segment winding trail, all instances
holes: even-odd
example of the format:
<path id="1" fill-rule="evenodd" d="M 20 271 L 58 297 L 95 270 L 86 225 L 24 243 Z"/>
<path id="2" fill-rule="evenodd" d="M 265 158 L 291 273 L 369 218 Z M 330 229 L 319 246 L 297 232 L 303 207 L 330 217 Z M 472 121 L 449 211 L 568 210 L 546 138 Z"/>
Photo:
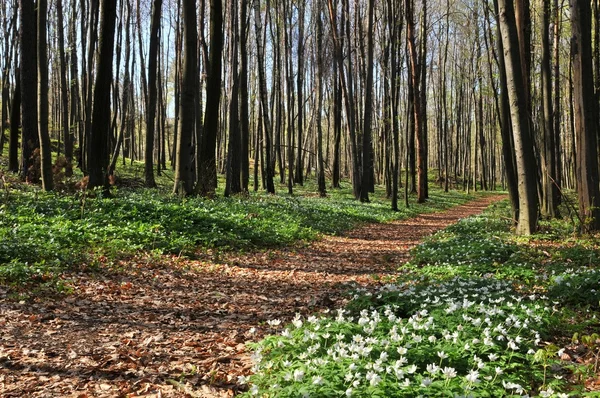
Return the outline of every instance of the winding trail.
<path id="1" fill-rule="evenodd" d="M 236 376 L 249 373 L 250 364 L 246 341 L 259 339 L 271 330 L 265 321 L 272 319 L 290 320 L 296 313 L 308 314 L 342 306 L 348 284 L 377 287 L 379 277 L 393 274 L 408 258 L 409 250 L 427 236 L 463 218 L 479 213 L 492 203 L 506 196 L 485 196 L 439 213 L 426 214 L 410 219 L 384 224 L 368 224 L 339 237 L 327 237 L 304 247 L 269 251 L 238 256 L 230 254 L 204 261 L 193 261 L 174 258 L 140 258 L 122 265 L 123 270 L 93 274 L 85 273 L 71 275 L 73 294 L 63 297 L 38 298 L 33 303 L 8 300 L 0 286 L 0 397 L 164 397 L 168 396 L 229 397 L 237 393 Z"/>

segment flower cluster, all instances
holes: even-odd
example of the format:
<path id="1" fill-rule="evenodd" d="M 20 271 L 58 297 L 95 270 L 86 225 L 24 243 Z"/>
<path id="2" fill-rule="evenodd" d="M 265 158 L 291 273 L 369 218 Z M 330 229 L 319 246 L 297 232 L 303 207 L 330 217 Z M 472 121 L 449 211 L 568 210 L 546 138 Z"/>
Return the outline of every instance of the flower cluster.
<path id="1" fill-rule="evenodd" d="M 255 365 L 249 395 L 276 397 L 314 396 L 320 397 L 385 396 L 403 397 L 430 396 L 478 396 L 484 392 L 489 396 L 524 396 L 543 392 L 533 387 L 540 374 L 532 364 L 536 346 L 540 343 L 542 331 L 552 311 L 543 297 L 518 295 L 508 283 L 491 279 L 457 279 L 442 283 L 393 286 L 386 286 L 373 296 L 386 304 L 364 308 L 356 308 L 352 311 L 339 309 L 333 316 L 303 319 L 297 317 L 276 336 L 270 336 L 256 346 Z"/>

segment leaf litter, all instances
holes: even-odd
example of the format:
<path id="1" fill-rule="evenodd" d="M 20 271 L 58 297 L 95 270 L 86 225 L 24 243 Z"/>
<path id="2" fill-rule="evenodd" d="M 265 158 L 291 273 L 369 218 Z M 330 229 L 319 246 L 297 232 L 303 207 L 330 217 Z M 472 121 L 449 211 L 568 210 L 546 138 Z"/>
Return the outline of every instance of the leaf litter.
<path id="1" fill-rule="evenodd" d="M 274 330 L 266 321 L 274 319 L 289 321 L 298 313 L 306 315 L 343 306 L 350 287 L 375 288 L 407 261 L 410 249 L 424 238 L 462 218 L 479 213 L 502 196 L 486 196 L 439 213 L 425 214 L 411 219 L 382 224 L 366 224 L 341 236 L 325 236 L 319 241 L 287 248 L 242 254 L 222 253 L 193 260 L 167 256 L 137 257 L 115 267 L 106 267 L 95 273 L 67 274 L 66 281 L 73 292 L 68 295 L 35 296 L 25 301 L 12 299 L 7 290 L 0 290 L 0 396 L 5 397 L 230 397 L 247 387 L 237 384 L 237 376 L 250 374 L 251 362 L 245 343 L 259 340 Z"/>

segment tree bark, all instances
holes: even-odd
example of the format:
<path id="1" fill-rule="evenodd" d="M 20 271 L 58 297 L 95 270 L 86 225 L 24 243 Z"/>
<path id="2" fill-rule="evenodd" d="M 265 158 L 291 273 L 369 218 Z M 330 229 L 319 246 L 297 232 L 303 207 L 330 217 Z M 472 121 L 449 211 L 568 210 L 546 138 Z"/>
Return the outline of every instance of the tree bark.
<path id="1" fill-rule="evenodd" d="M 573 83 L 574 89 L 573 96 L 575 129 L 577 150 L 576 168 L 577 190 L 580 217 L 583 222 L 582 228 L 585 232 L 600 231 L 600 197 L 598 168 L 597 133 L 597 120 L 595 98 L 593 85 L 592 40 L 591 10 L 589 0 L 571 0 L 572 50 L 573 74 Z"/>
<path id="2" fill-rule="evenodd" d="M 194 148 L 192 142 L 192 138 L 194 134 L 195 112 L 195 97 L 197 58 L 197 40 L 196 7 L 195 0 L 183 0 L 182 4 L 183 8 L 184 50 L 183 79 L 179 110 L 179 133 L 177 142 L 175 176 L 173 193 L 185 196 L 193 193 L 193 180 L 192 161 L 194 153 Z"/>
<path id="3" fill-rule="evenodd" d="M 533 147 L 533 140 L 530 128 L 527 102 L 529 97 L 526 91 L 528 87 L 525 83 L 521 55 L 519 51 L 520 46 L 515 17 L 515 11 L 512 0 L 499 0 L 499 10 L 500 28 L 503 46 L 507 80 L 507 89 L 516 157 L 518 184 L 519 208 L 519 218 L 516 230 L 517 234 L 524 235 L 529 235 L 536 231 L 538 218 L 537 186 L 535 157 Z"/>

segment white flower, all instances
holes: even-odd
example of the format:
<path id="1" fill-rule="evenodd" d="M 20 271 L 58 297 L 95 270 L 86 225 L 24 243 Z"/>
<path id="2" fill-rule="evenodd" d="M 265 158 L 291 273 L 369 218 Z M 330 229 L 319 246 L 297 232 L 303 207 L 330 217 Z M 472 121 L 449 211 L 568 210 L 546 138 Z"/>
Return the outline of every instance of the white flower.
<path id="1" fill-rule="evenodd" d="M 293 372 L 293 374 L 294 380 L 299 382 L 300 380 L 301 382 L 304 377 L 304 371 L 298 369 Z"/>
<path id="2" fill-rule="evenodd" d="M 252 385 L 250 389 L 250 393 L 253 395 L 257 395 L 259 393 L 259 389 L 257 385 Z"/>
<path id="3" fill-rule="evenodd" d="M 432 375 L 438 374 L 436 373 L 441 369 L 435 364 L 428 364 L 426 368 L 427 372 L 428 372 Z"/>
<path id="4" fill-rule="evenodd" d="M 554 394 L 554 390 L 551 388 L 549 386 L 547 390 L 540 390 L 540 396 L 543 397 L 550 397 Z"/>
<path id="5" fill-rule="evenodd" d="M 476 370 L 471 370 L 466 377 L 466 380 L 471 383 L 475 383 L 479 382 L 479 372 Z"/>
<path id="6" fill-rule="evenodd" d="M 250 335 L 251 334 L 255 334 L 256 333 L 256 329 L 255 327 L 251 327 L 249 330 Z"/>
<path id="7" fill-rule="evenodd" d="M 457 374 L 455 369 L 451 367 L 445 367 L 442 371 L 444 377 L 448 379 L 456 377 Z"/>
<path id="8" fill-rule="evenodd" d="M 407 349 L 404 347 L 399 347 L 398 346 L 397 351 L 400 355 L 405 355 L 407 353 Z"/>
<path id="9" fill-rule="evenodd" d="M 421 382 L 421 386 L 426 387 L 427 387 L 433 383 L 432 379 L 427 377 L 428 378 L 424 378 Z"/>
<path id="10" fill-rule="evenodd" d="M 503 370 L 499 367 L 495 367 L 495 372 L 498 376 L 499 375 L 503 374 Z"/>
<path id="11" fill-rule="evenodd" d="M 416 372 L 417 370 L 417 366 L 413 364 L 414 365 L 411 365 L 407 368 L 406 372 L 410 374 L 412 374 Z"/>
<path id="12" fill-rule="evenodd" d="M 376 386 L 380 383 L 382 379 L 381 378 L 377 373 L 371 371 L 367 372 L 367 373 L 365 378 L 369 381 L 371 386 Z"/>
<path id="13" fill-rule="evenodd" d="M 488 357 L 490 361 L 494 361 L 498 359 L 498 355 L 494 353 L 490 354 L 489 353 Z"/>
<path id="14" fill-rule="evenodd" d="M 442 359 L 444 359 L 448 358 L 448 356 L 444 351 L 441 351 L 437 352 L 438 357 Z"/>
<path id="15" fill-rule="evenodd" d="M 348 388 L 345 392 L 346 397 L 352 397 L 353 393 L 353 389 L 352 388 Z"/>
<path id="16" fill-rule="evenodd" d="M 245 376 L 241 375 L 239 376 L 238 376 L 237 380 L 238 384 L 243 385 L 247 384 L 247 380 L 248 380 Z"/>
<path id="17" fill-rule="evenodd" d="M 316 385 L 322 385 L 323 383 L 323 377 L 319 376 L 314 376 L 313 379 L 313 384 Z"/>
<path id="18" fill-rule="evenodd" d="M 281 320 L 277 319 L 273 319 L 275 320 L 268 320 L 267 322 L 270 326 L 275 327 L 280 325 L 281 324 Z"/>

